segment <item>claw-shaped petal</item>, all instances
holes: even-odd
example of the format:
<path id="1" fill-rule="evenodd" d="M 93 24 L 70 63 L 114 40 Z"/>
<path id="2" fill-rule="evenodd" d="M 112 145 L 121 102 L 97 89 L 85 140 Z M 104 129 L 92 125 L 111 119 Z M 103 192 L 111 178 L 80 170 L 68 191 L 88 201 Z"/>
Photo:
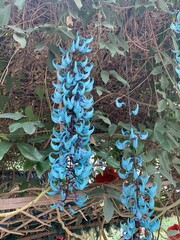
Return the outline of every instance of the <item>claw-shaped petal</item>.
<path id="1" fill-rule="evenodd" d="M 118 108 L 122 108 L 121 107 L 126 105 L 125 102 L 119 102 L 119 98 L 117 98 L 116 101 L 116 105 Z"/>
<path id="2" fill-rule="evenodd" d="M 121 143 L 119 139 L 116 143 L 116 147 L 121 150 L 126 149 L 124 148 L 129 147 L 130 141 L 131 140 L 126 140 L 122 142 Z"/>
<path id="3" fill-rule="evenodd" d="M 131 112 L 132 115 L 137 115 L 139 110 L 139 104 L 136 104 L 136 108 L 133 110 Z"/>

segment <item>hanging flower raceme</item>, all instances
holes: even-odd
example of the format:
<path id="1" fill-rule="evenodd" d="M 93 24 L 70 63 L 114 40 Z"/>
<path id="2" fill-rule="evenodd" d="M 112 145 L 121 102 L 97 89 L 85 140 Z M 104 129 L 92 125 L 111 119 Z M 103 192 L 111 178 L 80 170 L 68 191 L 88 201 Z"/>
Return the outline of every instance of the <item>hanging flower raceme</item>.
<path id="1" fill-rule="evenodd" d="M 122 193 L 120 199 L 123 205 L 132 213 L 133 217 L 125 223 L 121 222 L 121 227 L 123 231 L 123 239 L 129 239 L 133 238 L 134 234 L 138 231 L 139 227 L 144 227 L 146 230 L 146 236 L 141 239 L 150 240 L 152 237 L 152 233 L 158 229 L 160 223 L 158 219 L 151 220 L 151 216 L 153 215 L 154 211 L 154 198 L 156 194 L 157 185 L 154 183 L 152 187 L 148 187 L 147 185 L 149 177 L 142 167 L 143 160 L 142 156 L 134 154 L 137 147 L 138 149 L 139 141 L 147 139 L 148 135 L 148 131 L 142 132 L 136 131 L 132 125 L 129 130 L 122 129 L 121 132 L 125 139 L 122 141 L 118 140 L 116 143 L 116 147 L 121 150 L 126 150 L 124 149 L 129 148 L 132 150 L 133 154 L 122 158 L 121 167 L 122 165 L 122 170 L 118 172 L 120 178 L 127 180 L 123 184 L 122 189 Z M 131 111 L 131 115 L 138 115 L 139 105 L 137 104 L 135 109 Z M 115 103 L 119 108 L 125 105 L 125 102 L 121 103 L 118 98 Z"/>
<path id="2" fill-rule="evenodd" d="M 178 47 L 180 40 L 180 11 L 177 13 L 176 20 L 175 22 L 171 24 L 170 28 L 175 32 L 178 37 L 174 40 L 177 42 L 176 46 L 177 44 L 176 48 L 178 48 Z M 172 50 L 172 53 L 173 51 L 176 55 L 176 57 L 177 67 L 175 69 L 176 72 L 178 76 L 179 79 L 180 77 L 180 49 L 174 49 L 176 50 Z M 180 92 L 180 80 L 177 84 L 179 90 Z"/>
<path id="3" fill-rule="evenodd" d="M 73 190 L 82 190 L 87 186 L 92 169 L 92 163 L 90 159 L 92 155 L 92 151 L 89 144 L 90 142 L 90 135 L 93 133 L 94 129 L 90 124 L 90 120 L 92 117 L 94 111 L 92 107 L 93 103 L 93 97 L 89 94 L 93 87 L 94 79 L 90 78 L 90 73 L 93 67 L 93 64 L 88 62 L 88 58 L 86 55 L 84 61 L 77 61 L 75 57 L 82 55 L 91 51 L 89 44 L 93 39 L 92 37 L 88 39 L 80 38 L 77 34 L 75 39 L 68 50 L 63 50 L 61 47 L 60 50 L 63 55 L 60 64 L 53 61 L 53 65 L 57 72 L 57 82 L 52 82 L 55 89 L 52 98 L 54 105 L 51 116 L 55 125 L 52 132 L 51 141 L 51 145 L 53 152 L 48 156 L 51 164 L 51 170 L 49 174 L 49 181 L 52 191 L 48 193 L 52 195 L 59 193 L 61 197 L 61 201 L 58 201 L 54 206 L 58 205 L 61 211 L 64 209 L 67 196 L 78 206 L 83 206 L 88 197 L 84 195 L 78 195 L 73 192 Z M 71 213 L 76 213 L 72 207 L 68 205 Z"/>

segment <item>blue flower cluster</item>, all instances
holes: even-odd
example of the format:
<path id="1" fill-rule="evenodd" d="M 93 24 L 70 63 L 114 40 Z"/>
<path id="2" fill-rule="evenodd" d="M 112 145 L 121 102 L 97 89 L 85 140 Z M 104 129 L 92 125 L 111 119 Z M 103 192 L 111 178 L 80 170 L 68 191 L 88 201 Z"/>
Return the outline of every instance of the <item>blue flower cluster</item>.
<path id="1" fill-rule="evenodd" d="M 54 151 L 50 153 L 49 158 L 51 165 L 51 170 L 49 174 L 49 181 L 52 191 L 48 193 L 52 195 L 59 193 L 61 197 L 61 201 L 58 201 L 54 206 L 59 206 L 60 210 L 63 211 L 67 197 L 68 197 L 78 206 L 83 206 L 87 199 L 87 195 L 78 195 L 72 191 L 75 190 L 81 190 L 85 188 L 89 181 L 89 176 L 92 170 L 92 163 L 90 159 L 92 155 L 92 151 L 89 144 L 90 142 L 90 135 L 93 133 L 94 129 L 90 124 L 90 120 L 93 116 L 94 110 L 92 106 L 94 102 L 90 92 L 93 88 L 94 79 L 90 77 L 90 73 L 93 67 L 93 63 L 88 63 L 88 59 L 87 55 L 82 62 L 77 60 L 81 55 L 91 51 L 89 44 L 93 39 L 93 37 L 89 38 L 90 39 L 80 38 L 76 33 L 76 39 L 72 43 L 68 50 L 60 49 L 60 50 L 63 55 L 60 63 L 55 63 L 53 60 L 53 65 L 57 72 L 57 82 L 52 82 L 55 89 L 51 97 L 54 104 L 51 116 L 52 120 L 55 124 L 52 132 L 51 141 L 51 146 Z M 73 208 L 69 204 L 69 209 L 72 214 L 76 213 Z"/>
<path id="2" fill-rule="evenodd" d="M 180 36 L 180 12 L 177 13 L 176 22 L 172 23 L 170 27 L 176 34 Z M 178 78 L 180 78 L 180 49 L 177 49 L 172 51 L 176 54 L 176 58 L 177 66 L 175 69 L 175 70 L 178 75 Z M 180 89 L 180 80 L 177 84 L 179 91 Z M 175 39 L 177 40 L 175 41 L 179 42 L 180 41 L 180 37 Z"/>
<path id="3" fill-rule="evenodd" d="M 148 187 L 147 185 L 149 177 L 145 172 L 142 167 L 143 159 L 140 155 L 133 154 L 133 156 L 122 157 L 121 165 L 124 172 L 118 171 L 120 178 L 126 179 L 122 187 L 122 195 L 120 196 L 120 200 L 125 207 L 132 213 L 133 217 L 125 223 L 121 222 L 121 227 L 123 231 L 123 239 L 133 239 L 134 234 L 137 232 L 139 227 L 145 227 L 147 234 L 147 236 L 141 239 L 148 240 L 152 239 L 152 233 L 159 228 L 160 221 L 157 219 L 150 219 L 154 212 L 154 198 L 156 194 L 157 185 L 154 183 L 152 187 Z M 128 147 L 133 151 L 133 149 L 137 149 L 140 140 L 145 140 L 148 136 L 148 132 L 146 131 L 143 133 L 136 131 L 132 125 L 129 131 L 121 130 L 125 140 L 116 142 L 117 149 L 123 150 Z M 132 116 L 138 114 L 139 105 L 137 104 L 135 109 L 131 111 Z M 126 104 L 124 102 L 120 102 L 117 98 L 116 103 L 117 107 L 121 107 Z"/>

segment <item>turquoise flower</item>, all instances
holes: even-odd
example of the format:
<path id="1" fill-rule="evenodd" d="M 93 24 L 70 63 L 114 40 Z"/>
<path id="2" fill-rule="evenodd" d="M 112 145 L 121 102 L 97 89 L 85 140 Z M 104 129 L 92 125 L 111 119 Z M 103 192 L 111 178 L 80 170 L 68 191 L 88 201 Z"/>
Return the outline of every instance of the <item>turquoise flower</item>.
<path id="1" fill-rule="evenodd" d="M 60 49 L 62 56 L 60 63 L 52 62 L 53 65 L 57 72 L 57 82 L 52 82 L 55 89 L 51 97 L 54 104 L 51 114 L 51 118 L 55 125 L 52 131 L 51 140 L 51 146 L 53 150 L 49 155 L 49 159 L 51 166 L 51 170 L 49 174 L 49 181 L 52 191 L 48 193 L 51 195 L 60 193 L 61 201 L 56 202 L 55 206 L 59 206 L 60 210 L 63 211 L 65 206 L 66 200 L 70 194 L 74 194 L 74 203 L 79 206 L 83 206 L 88 197 L 84 196 L 78 196 L 72 192 L 75 190 L 83 190 L 87 185 L 89 181 L 89 177 L 92 171 L 92 164 L 90 159 L 92 155 L 92 151 L 89 145 L 90 141 L 90 137 L 94 130 L 94 127 L 91 127 L 90 121 L 94 113 L 93 105 L 94 103 L 93 97 L 88 93 L 92 90 L 94 81 L 90 76 L 91 71 L 94 65 L 93 63 L 90 63 L 87 55 L 83 61 L 74 60 L 73 55 L 76 54 L 84 55 L 92 50 L 89 46 L 94 37 L 88 39 L 79 37 L 76 33 L 76 40 L 74 40 L 68 50 Z M 69 210 L 73 215 L 77 212 L 69 205 Z"/>
<path id="2" fill-rule="evenodd" d="M 159 226 L 159 220 L 150 221 L 154 211 L 154 198 L 156 194 L 157 186 L 155 183 L 152 188 L 147 186 L 149 177 L 146 173 L 142 168 L 143 160 L 142 156 L 138 155 L 130 156 L 122 157 L 121 165 L 124 172 L 118 171 L 119 177 L 123 179 L 127 179 L 126 183 L 123 183 L 122 189 L 122 193 L 120 197 L 120 200 L 125 207 L 132 213 L 133 217 L 125 223 L 121 223 L 121 227 L 123 231 L 123 239 L 133 239 L 134 235 L 137 230 L 137 226 L 145 227 L 149 234 L 146 238 L 141 239 L 147 240 L 151 239 L 153 231 L 156 231 Z M 148 132 L 146 131 L 142 132 L 136 131 L 132 125 L 130 130 L 121 129 L 122 134 L 126 140 L 120 141 L 119 139 L 116 143 L 116 147 L 121 150 L 123 150 L 128 147 L 135 150 L 138 146 L 140 141 L 146 140 L 148 136 Z M 136 108 L 131 111 L 131 115 L 137 115 L 139 110 L 139 106 L 140 105 L 136 104 Z M 117 107 L 121 107 L 126 104 L 119 102 L 117 97 L 116 102 Z"/>

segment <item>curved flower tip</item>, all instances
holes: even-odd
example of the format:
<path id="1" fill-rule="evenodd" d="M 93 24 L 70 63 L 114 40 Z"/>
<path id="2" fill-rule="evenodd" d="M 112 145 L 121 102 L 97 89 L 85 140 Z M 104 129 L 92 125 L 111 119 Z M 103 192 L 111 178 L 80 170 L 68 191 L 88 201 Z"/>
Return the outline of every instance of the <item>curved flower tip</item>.
<path id="1" fill-rule="evenodd" d="M 74 210 L 71 206 L 72 205 L 68 205 L 70 213 L 74 215 L 75 214 L 78 212 Z"/>
<path id="2" fill-rule="evenodd" d="M 119 98 L 117 98 L 116 101 L 116 105 L 118 108 L 122 108 L 121 107 L 126 105 L 125 102 L 119 102 Z"/>
<path id="3" fill-rule="evenodd" d="M 92 42 L 93 40 L 93 36 L 89 37 L 91 38 L 86 39 L 86 44 L 88 44 Z"/>
<path id="4" fill-rule="evenodd" d="M 141 140 L 145 140 L 148 136 L 149 135 L 147 131 L 143 132 L 145 133 L 140 133 L 139 136 Z"/>
<path id="5" fill-rule="evenodd" d="M 121 132 L 123 136 L 127 136 L 129 133 L 129 131 L 124 131 L 124 129 L 121 129 Z"/>
<path id="6" fill-rule="evenodd" d="M 116 147 L 121 150 L 122 150 L 129 146 L 130 142 L 130 140 L 126 140 L 121 143 L 119 140 L 116 142 Z"/>
<path id="7" fill-rule="evenodd" d="M 156 195 L 157 188 L 157 184 L 155 182 L 154 185 L 155 186 L 148 188 L 148 191 L 151 197 L 155 197 Z"/>
<path id="8" fill-rule="evenodd" d="M 177 15 L 177 20 L 180 21 L 180 10 Z"/>
<path id="9" fill-rule="evenodd" d="M 154 232 L 159 228 L 160 224 L 160 220 L 159 219 L 155 219 L 151 222 L 150 222 L 149 226 L 149 230 L 152 232 Z"/>
<path id="10" fill-rule="evenodd" d="M 179 79 L 180 77 L 180 70 L 177 66 L 175 69 L 175 70 L 178 75 Z"/>
<path id="11" fill-rule="evenodd" d="M 180 90 L 180 80 L 177 84 L 178 88 L 179 92 Z"/>
<path id="12" fill-rule="evenodd" d="M 125 160 L 123 156 L 122 161 L 122 168 L 123 166 L 124 170 L 129 171 L 131 171 L 133 166 L 133 162 L 131 160 L 133 159 L 130 157 L 126 159 Z"/>
<path id="13" fill-rule="evenodd" d="M 76 205 L 80 207 L 84 206 L 86 201 L 87 201 L 88 197 L 87 195 L 78 195 L 77 197 L 76 195 L 75 201 L 74 201 Z"/>
<path id="14" fill-rule="evenodd" d="M 137 115 L 139 111 L 139 104 L 136 104 L 136 108 L 135 109 L 131 111 L 131 115 Z"/>
<path id="15" fill-rule="evenodd" d="M 59 49 L 62 54 L 66 54 L 66 51 L 62 48 L 59 46 Z"/>
<path id="16" fill-rule="evenodd" d="M 118 174 L 121 179 L 127 179 L 128 175 L 132 172 L 124 173 L 124 174 L 119 171 L 118 170 Z"/>

